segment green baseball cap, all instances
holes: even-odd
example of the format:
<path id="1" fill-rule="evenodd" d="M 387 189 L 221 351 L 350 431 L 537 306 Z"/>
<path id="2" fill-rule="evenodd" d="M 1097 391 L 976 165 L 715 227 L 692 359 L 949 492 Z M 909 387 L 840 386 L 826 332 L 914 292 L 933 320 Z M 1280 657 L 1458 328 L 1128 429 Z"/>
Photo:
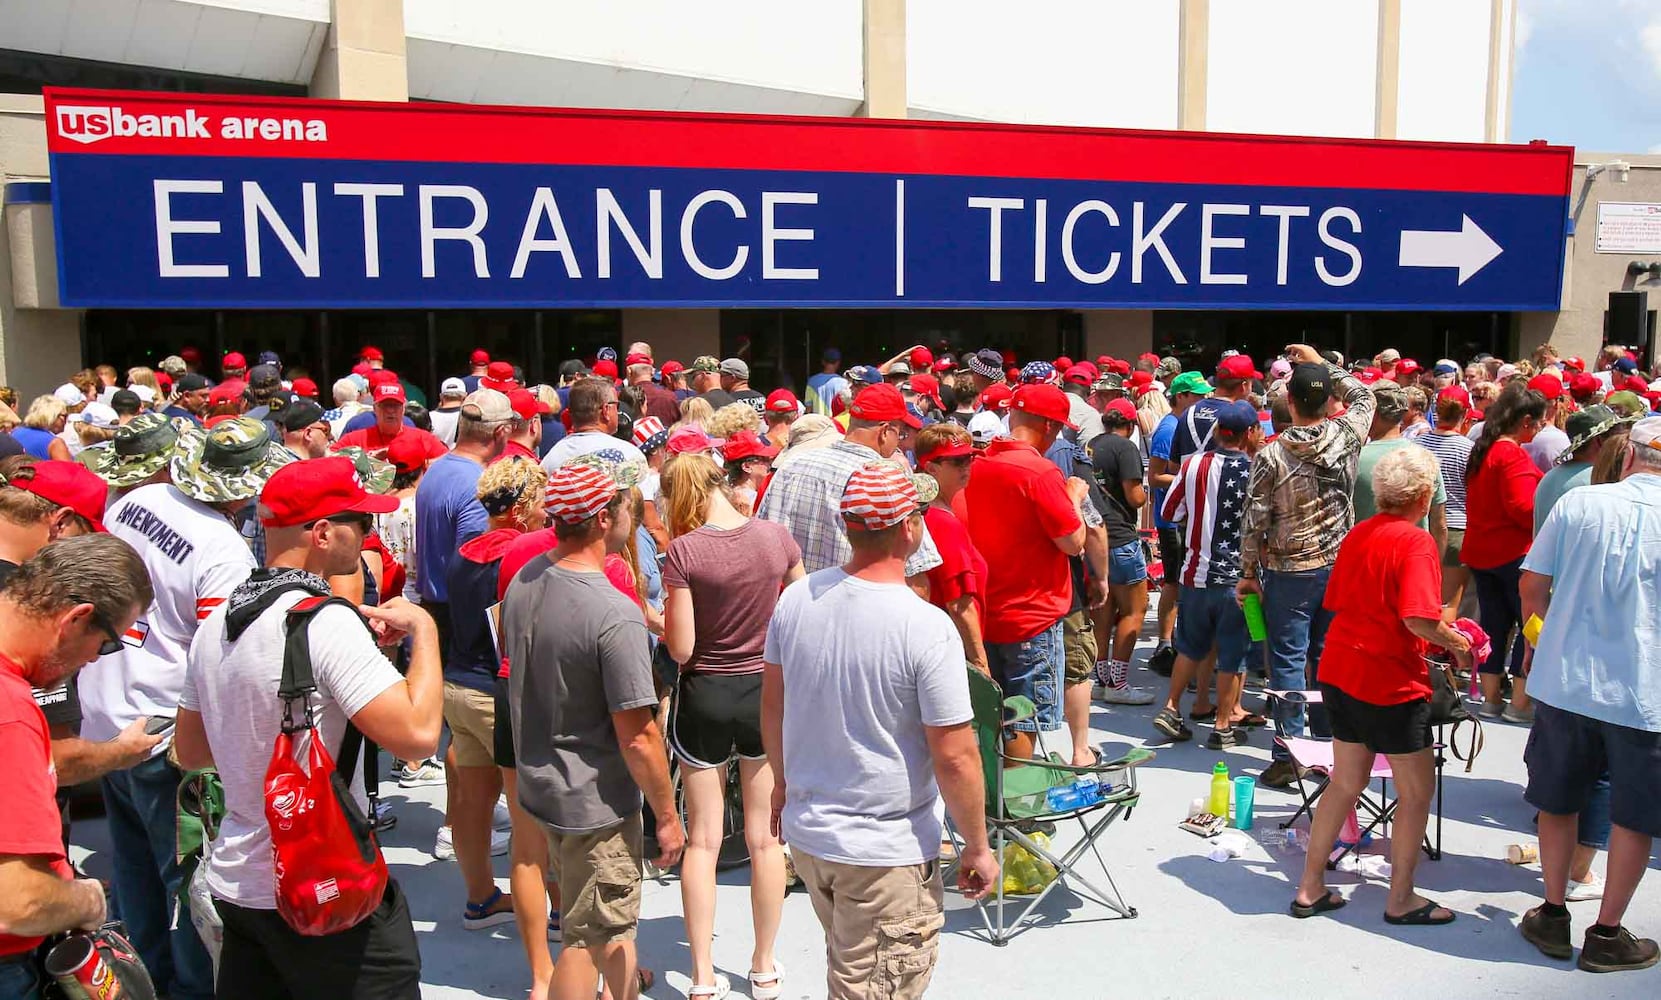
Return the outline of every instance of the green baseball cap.
<path id="1" fill-rule="evenodd" d="M 720 361 L 716 358 L 712 356 L 698 356 L 690 366 L 690 370 L 695 372 L 718 373 L 720 366 Z"/>
<path id="2" fill-rule="evenodd" d="M 1209 395 L 1214 389 L 1200 372 L 1182 372 L 1174 378 L 1170 385 L 1170 392 L 1173 396 L 1180 393 L 1187 393 L 1201 395 Z"/>

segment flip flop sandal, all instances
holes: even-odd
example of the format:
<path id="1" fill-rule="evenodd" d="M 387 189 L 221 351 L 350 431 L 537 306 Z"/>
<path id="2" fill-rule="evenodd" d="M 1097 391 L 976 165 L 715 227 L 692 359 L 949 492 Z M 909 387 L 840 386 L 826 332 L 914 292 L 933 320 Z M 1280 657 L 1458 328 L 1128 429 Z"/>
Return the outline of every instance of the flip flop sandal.
<path id="1" fill-rule="evenodd" d="M 1432 900 L 1418 908 L 1398 916 L 1384 915 L 1385 922 L 1392 925 L 1425 926 L 1438 926 L 1448 924 L 1455 920 L 1456 914 L 1450 910 L 1444 919 L 1432 916 L 1436 910 L 1443 907 Z"/>
<path id="2" fill-rule="evenodd" d="M 1203 722 L 1215 719 L 1217 713 L 1215 707 L 1209 711 L 1205 712 L 1190 712 L 1189 716 L 1190 720 Z"/>
<path id="3" fill-rule="evenodd" d="M 1101 766 L 1103 761 L 1103 756 L 1100 751 L 1091 746 L 1090 750 L 1092 757 L 1091 763 L 1082 766 L 1090 768 L 1096 768 Z"/>
<path id="4" fill-rule="evenodd" d="M 1291 915 L 1295 918 L 1303 919 L 1339 909 L 1347 905 L 1347 901 L 1334 890 L 1328 890 L 1323 897 L 1308 905 L 1298 903 L 1295 896 L 1290 908 Z"/>
<path id="5" fill-rule="evenodd" d="M 655 976 L 650 969 L 643 967 L 637 967 L 637 985 L 640 993 L 647 993 L 655 983 Z M 604 976 L 600 975 L 595 992 L 595 998 L 602 998 L 606 989 Z"/>
<path id="6" fill-rule="evenodd" d="M 1260 728 L 1266 726 L 1268 722 L 1267 718 L 1259 714 L 1253 713 L 1248 713 L 1233 722 L 1233 726 L 1249 728 Z"/>
<path id="7" fill-rule="evenodd" d="M 751 1000 L 778 1000 L 782 995 L 782 985 L 784 970 L 783 965 L 775 960 L 773 972 L 760 973 L 753 970 L 748 973 Z"/>

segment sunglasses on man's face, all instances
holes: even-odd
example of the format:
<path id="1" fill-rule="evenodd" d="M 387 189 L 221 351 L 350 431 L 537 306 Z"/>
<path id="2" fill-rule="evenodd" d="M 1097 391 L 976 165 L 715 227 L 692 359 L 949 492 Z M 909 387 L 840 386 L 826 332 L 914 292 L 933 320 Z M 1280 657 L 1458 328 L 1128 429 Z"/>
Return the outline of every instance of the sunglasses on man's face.
<path id="1" fill-rule="evenodd" d="M 94 607 L 90 617 L 93 624 L 108 637 L 98 647 L 97 656 L 106 656 L 120 651 L 123 647 L 123 642 L 108 620 Z M 77 603 L 92 603 L 72 596 Z"/>

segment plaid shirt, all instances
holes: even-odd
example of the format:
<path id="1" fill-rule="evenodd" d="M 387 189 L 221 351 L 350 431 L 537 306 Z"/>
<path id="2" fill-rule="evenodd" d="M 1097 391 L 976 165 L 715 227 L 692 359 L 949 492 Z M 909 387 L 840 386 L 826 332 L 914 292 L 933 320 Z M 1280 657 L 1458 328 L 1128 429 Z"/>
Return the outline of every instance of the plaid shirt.
<path id="1" fill-rule="evenodd" d="M 883 461 L 875 450 L 846 440 L 803 455 L 775 474 L 764 495 L 758 516 L 785 525 L 801 549 L 804 570 L 809 573 L 848 562 L 852 554 L 840 512 L 843 490 L 853 473 L 867 463 Z M 919 576 L 943 562 L 925 528 L 922 545 L 906 562 L 905 572 L 909 576 Z"/>

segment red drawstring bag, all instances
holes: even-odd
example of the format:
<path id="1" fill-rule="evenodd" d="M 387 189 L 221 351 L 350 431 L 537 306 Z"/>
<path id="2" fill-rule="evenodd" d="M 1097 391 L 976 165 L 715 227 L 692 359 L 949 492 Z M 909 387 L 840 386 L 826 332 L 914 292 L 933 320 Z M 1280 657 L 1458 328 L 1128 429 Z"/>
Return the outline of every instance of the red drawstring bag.
<path id="1" fill-rule="evenodd" d="M 265 811 L 271 833 L 278 913 L 293 930 L 304 936 L 324 936 L 347 930 L 370 916 L 383 900 L 390 877 L 372 825 L 350 793 L 349 781 L 365 740 L 355 727 L 347 726 L 339 770 L 321 740 L 309 699 L 315 688 L 306 629 L 311 617 L 329 602 L 351 603 L 338 598 L 308 597 L 288 612 L 283 671 L 279 694 L 284 700 L 284 718 L 265 777 Z M 365 787 L 373 794 L 372 753 L 364 754 Z M 309 736 L 304 768 L 299 761 L 295 743 L 300 736 Z M 302 706 L 302 719 L 296 724 L 293 711 L 296 701 Z"/>

